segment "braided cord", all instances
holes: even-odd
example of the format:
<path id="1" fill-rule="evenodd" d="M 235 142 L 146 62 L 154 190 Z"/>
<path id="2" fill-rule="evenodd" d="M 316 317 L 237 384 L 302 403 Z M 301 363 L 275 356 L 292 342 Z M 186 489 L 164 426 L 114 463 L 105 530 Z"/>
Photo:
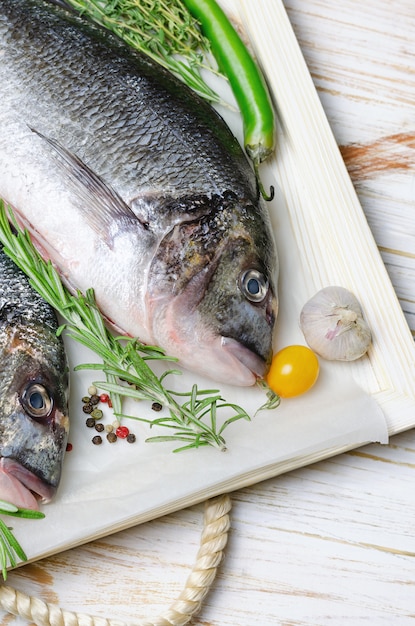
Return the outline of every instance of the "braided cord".
<path id="1" fill-rule="evenodd" d="M 223 551 L 226 545 L 230 523 L 229 514 L 231 507 L 231 501 L 229 495 L 225 494 L 207 501 L 205 505 L 204 526 L 197 555 L 195 564 L 180 594 L 167 610 L 155 619 L 133 622 L 134 626 L 184 626 L 200 609 L 203 601 L 215 579 L 218 567 L 223 557 Z M 9 613 L 22 617 L 39 626 L 128 626 L 125 622 L 88 615 L 64 610 L 54 604 L 49 604 L 38 598 L 28 596 L 6 585 L 0 587 L 0 606 Z"/>

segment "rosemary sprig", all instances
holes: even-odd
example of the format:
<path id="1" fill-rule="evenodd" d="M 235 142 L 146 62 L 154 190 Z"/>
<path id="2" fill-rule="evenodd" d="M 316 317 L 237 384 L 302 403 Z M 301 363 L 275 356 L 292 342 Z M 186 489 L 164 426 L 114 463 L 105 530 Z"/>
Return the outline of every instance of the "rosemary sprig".
<path id="1" fill-rule="evenodd" d="M 210 42 L 201 32 L 197 21 L 193 18 L 180 0 L 66 0 L 75 9 L 116 34 L 132 47 L 143 52 L 169 70 L 208 101 L 217 103 L 222 102 L 221 98 L 203 79 L 200 71 L 204 69 L 214 74 L 223 76 L 218 70 L 210 53 Z"/>
<path id="2" fill-rule="evenodd" d="M 223 432 L 231 424 L 240 419 L 250 420 L 248 413 L 241 407 L 225 401 L 218 390 L 199 390 L 195 384 L 190 391 L 177 392 L 165 387 L 166 376 L 179 373 L 177 369 L 167 369 L 158 377 L 147 364 L 150 360 L 177 361 L 174 357 L 169 357 L 158 347 L 144 345 L 137 339 L 114 336 L 108 329 L 96 304 L 93 289 L 74 295 L 65 287 L 51 262 L 44 261 L 32 243 L 29 233 L 20 229 L 11 210 L 0 200 L 0 240 L 3 244 L 5 253 L 25 272 L 34 288 L 66 321 L 59 330 L 60 334 L 65 329 L 70 337 L 93 351 L 103 362 L 79 365 L 76 369 L 98 370 L 104 373 L 106 380 L 95 382 L 96 386 L 110 393 L 115 414 L 118 418 L 129 417 L 148 423 L 150 427 L 165 427 L 170 434 L 151 437 L 148 441 L 178 441 L 184 443 L 175 451 L 206 446 L 213 446 L 222 450 L 227 449 Z M 168 410 L 168 415 L 152 420 L 126 415 L 122 411 L 122 397 L 158 402 Z M 227 417 L 222 425 L 218 425 L 217 416 L 219 409 Z M 13 231 L 9 221 L 15 226 Z"/>
<path id="3" fill-rule="evenodd" d="M 7 580 L 7 567 L 15 567 L 18 559 L 22 561 L 27 561 L 27 557 L 23 549 L 12 532 L 12 529 L 8 527 L 4 521 L 0 518 L 0 568 L 4 580 Z M 41 519 L 45 517 L 44 513 L 30 509 L 20 508 L 11 503 L 0 500 L 0 514 L 22 518 L 35 519 Z"/>
<path id="4" fill-rule="evenodd" d="M 257 409 L 256 414 L 263 410 L 272 410 L 278 407 L 281 403 L 281 399 L 279 395 L 271 389 L 266 381 L 262 379 L 257 381 L 257 386 L 263 390 L 266 394 L 267 399 L 265 403 Z"/>

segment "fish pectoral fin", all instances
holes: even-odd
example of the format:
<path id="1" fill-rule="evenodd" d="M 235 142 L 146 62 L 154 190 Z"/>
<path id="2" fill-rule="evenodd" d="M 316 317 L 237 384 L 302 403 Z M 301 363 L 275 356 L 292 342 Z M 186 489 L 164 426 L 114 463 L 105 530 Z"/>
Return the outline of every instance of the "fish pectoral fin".
<path id="1" fill-rule="evenodd" d="M 80 209 L 84 211 L 85 217 L 90 225 L 111 248 L 112 242 L 117 233 L 139 226 L 148 231 L 148 224 L 139 218 L 117 192 L 75 154 L 68 150 L 57 141 L 44 135 L 32 127 L 31 130 L 50 145 L 56 155 L 56 162 L 63 168 L 67 175 L 67 182 L 72 188 Z"/>

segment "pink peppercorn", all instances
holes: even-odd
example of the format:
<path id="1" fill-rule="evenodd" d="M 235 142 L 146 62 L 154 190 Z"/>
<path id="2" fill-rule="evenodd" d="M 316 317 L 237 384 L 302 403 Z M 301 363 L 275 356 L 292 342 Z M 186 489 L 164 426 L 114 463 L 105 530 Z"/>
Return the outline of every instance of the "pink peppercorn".
<path id="1" fill-rule="evenodd" d="M 108 403 L 109 399 L 109 395 L 104 393 L 99 396 L 100 401 L 104 403 Z"/>
<path id="2" fill-rule="evenodd" d="M 129 429 L 125 426 L 119 426 L 116 430 L 115 432 L 117 436 L 118 437 L 124 439 L 129 435 Z"/>

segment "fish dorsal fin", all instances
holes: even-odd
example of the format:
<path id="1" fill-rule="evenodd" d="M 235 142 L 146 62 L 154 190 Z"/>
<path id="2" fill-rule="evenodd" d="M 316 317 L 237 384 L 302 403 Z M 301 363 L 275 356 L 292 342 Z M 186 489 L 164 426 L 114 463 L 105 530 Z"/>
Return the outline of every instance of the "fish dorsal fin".
<path id="1" fill-rule="evenodd" d="M 67 175 L 67 184 L 71 186 L 78 201 L 79 208 L 84 211 L 86 219 L 90 225 L 111 248 L 112 239 L 120 229 L 136 228 L 138 227 L 148 230 L 149 224 L 139 219 L 118 193 L 76 155 L 64 147 L 57 141 L 44 135 L 35 129 L 30 129 L 52 147 L 56 155 L 56 161 L 65 171 Z"/>

